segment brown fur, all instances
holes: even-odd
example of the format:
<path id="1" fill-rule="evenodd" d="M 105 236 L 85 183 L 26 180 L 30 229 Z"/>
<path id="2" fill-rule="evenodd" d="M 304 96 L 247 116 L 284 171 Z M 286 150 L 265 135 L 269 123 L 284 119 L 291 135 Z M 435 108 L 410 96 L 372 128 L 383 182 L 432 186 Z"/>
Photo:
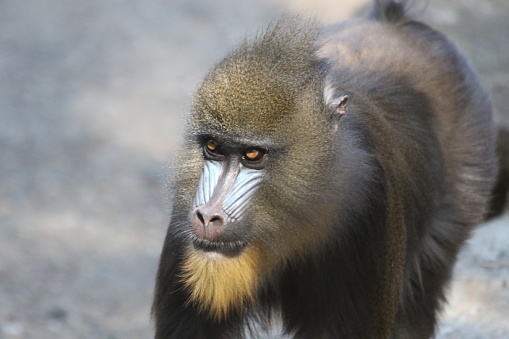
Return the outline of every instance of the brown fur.
<path id="1" fill-rule="evenodd" d="M 159 267 L 153 310 L 156 321 L 156 338 L 244 338 L 248 335 L 259 337 L 258 330 L 270 327 L 274 314 L 279 312 L 284 333 L 295 338 L 428 338 L 433 336 L 456 256 L 473 227 L 483 219 L 495 170 L 491 109 L 488 95 L 461 54 L 443 35 L 407 17 L 404 2 L 377 0 L 372 16 L 331 26 L 321 31 L 314 22 L 285 17 L 262 35 L 231 52 L 207 74 L 194 99 L 187 135 L 175 167 L 173 212 Z M 256 146 L 267 150 L 267 164 L 263 169 L 263 180 L 242 221 L 228 226 L 231 237 L 249 244 L 238 256 L 220 258 L 196 250 L 191 244 L 193 234 L 189 224 L 191 205 L 205 160 L 202 154 L 203 138 L 213 137 L 228 150 Z M 329 104 L 348 96 L 340 119 Z"/>

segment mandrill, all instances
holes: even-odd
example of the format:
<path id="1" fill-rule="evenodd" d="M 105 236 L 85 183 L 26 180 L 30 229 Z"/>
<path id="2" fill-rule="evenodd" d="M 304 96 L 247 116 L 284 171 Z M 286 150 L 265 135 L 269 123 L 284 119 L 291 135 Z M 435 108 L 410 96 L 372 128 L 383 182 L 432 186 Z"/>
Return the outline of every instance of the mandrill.
<path id="1" fill-rule="evenodd" d="M 261 35 L 240 45 L 209 71 L 194 98 L 185 135 L 175 163 L 171 220 L 161 255 L 152 310 L 156 339 L 219 338 L 290 338 L 313 339 L 432 338 L 457 253 L 475 225 L 482 222 L 495 173 L 492 116 L 489 97 L 462 54 L 442 34 L 408 17 L 404 1 L 378 0 L 370 16 L 322 28 L 314 22 L 286 15 Z"/>

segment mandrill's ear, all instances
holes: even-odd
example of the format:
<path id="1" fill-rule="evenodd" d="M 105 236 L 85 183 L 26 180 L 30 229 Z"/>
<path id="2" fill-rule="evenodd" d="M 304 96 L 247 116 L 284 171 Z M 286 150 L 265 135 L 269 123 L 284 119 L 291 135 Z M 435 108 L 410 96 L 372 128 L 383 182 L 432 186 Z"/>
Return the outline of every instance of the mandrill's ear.
<path id="1" fill-rule="evenodd" d="M 348 95 L 342 93 L 338 90 L 328 83 L 325 87 L 324 92 L 324 100 L 327 111 L 331 118 L 334 132 L 338 130 L 340 118 L 347 112 L 347 105 Z"/>

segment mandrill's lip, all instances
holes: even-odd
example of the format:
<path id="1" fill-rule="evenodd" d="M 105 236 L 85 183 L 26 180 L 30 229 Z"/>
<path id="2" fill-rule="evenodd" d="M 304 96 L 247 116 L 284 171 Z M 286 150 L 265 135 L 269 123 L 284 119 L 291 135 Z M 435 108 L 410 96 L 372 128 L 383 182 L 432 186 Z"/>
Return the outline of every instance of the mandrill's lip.
<path id="1" fill-rule="evenodd" d="M 191 240 L 193 247 L 197 250 L 205 252 L 214 252 L 218 253 L 227 257 L 235 257 L 241 254 L 248 244 L 248 242 L 239 240 L 237 241 L 212 241 L 196 236 L 192 236 Z"/>

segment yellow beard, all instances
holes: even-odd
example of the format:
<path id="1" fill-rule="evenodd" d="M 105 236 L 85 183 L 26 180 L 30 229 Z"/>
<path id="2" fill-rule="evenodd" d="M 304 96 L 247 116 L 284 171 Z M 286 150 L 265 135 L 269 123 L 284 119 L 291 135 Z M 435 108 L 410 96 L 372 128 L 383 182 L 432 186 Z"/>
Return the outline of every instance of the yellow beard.
<path id="1" fill-rule="evenodd" d="M 240 256 L 232 258 L 208 256 L 191 248 L 187 249 L 187 255 L 182 267 L 183 268 L 182 281 L 190 293 L 190 301 L 198 306 L 200 310 L 216 320 L 224 319 L 232 310 L 241 312 L 246 302 L 253 302 L 256 289 L 261 275 L 262 257 L 256 247 L 251 245 Z"/>

